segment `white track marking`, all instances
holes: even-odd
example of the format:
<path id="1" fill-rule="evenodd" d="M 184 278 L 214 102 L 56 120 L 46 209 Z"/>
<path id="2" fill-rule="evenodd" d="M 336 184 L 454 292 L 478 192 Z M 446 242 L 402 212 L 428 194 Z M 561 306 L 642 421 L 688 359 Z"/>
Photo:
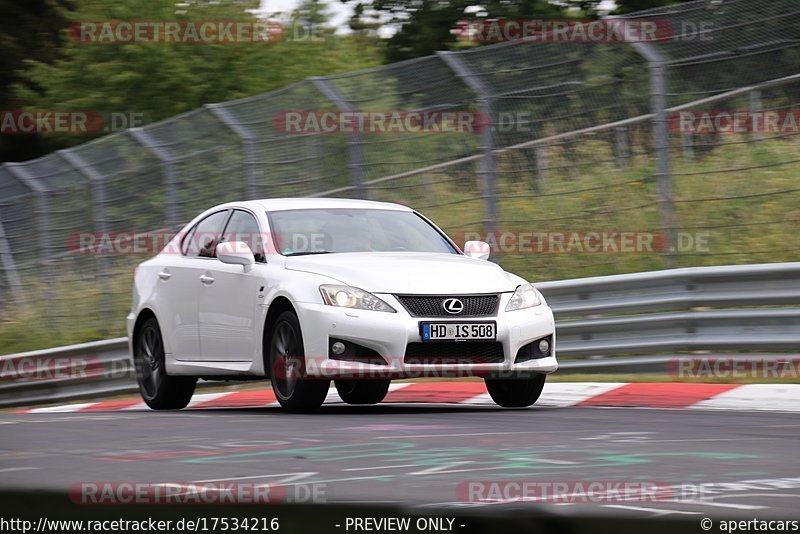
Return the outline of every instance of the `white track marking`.
<path id="1" fill-rule="evenodd" d="M 563 407 L 572 406 L 586 400 L 611 391 L 627 384 L 625 383 L 603 383 L 581 382 L 570 383 L 568 382 L 550 382 L 545 385 L 540 398 L 537 402 L 535 406 Z"/>
<path id="2" fill-rule="evenodd" d="M 199 404 L 218 399 L 232 394 L 232 392 L 219 392 L 215 393 L 194 394 L 187 408 L 193 408 Z"/>
<path id="3" fill-rule="evenodd" d="M 407 464 L 403 465 L 379 466 L 369 467 L 347 468 L 341 470 L 343 471 L 367 471 L 381 469 L 409 468 L 410 467 L 418 467 L 418 464 Z"/>
<path id="4" fill-rule="evenodd" d="M 493 401 L 488 393 L 483 393 L 472 397 L 460 402 L 460 404 L 473 405 L 495 405 L 494 401 Z"/>
<path id="5" fill-rule="evenodd" d="M 248 480 L 281 477 L 286 477 L 275 482 L 283 484 L 293 482 L 319 474 L 316 472 L 295 472 L 297 473 L 275 474 L 269 474 L 238 477 L 232 477 L 213 479 L 192 481 L 197 484 L 206 483 L 246 480 Z"/>
<path id="6" fill-rule="evenodd" d="M 623 509 L 635 511 L 652 512 L 658 515 L 678 514 L 691 515 L 699 515 L 703 512 L 686 511 L 667 509 L 662 509 L 639 507 L 623 505 L 603 505 L 609 508 Z"/>
<path id="7" fill-rule="evenodd" d="M 42 469 L 39 467 L 14 467 L 12 468 L 8 468 L 0 469 L 0 473 L 4 473 L 22 471 L 33 470 L 37 470 Z"/>
<path id="8" fill-rule="evenodd" d="M 746 510 L 756 510 L 768 508 L 768 506 L 739 504 L 731 503 L 724 503 L 708 500 L 682 500 L 676 501 L 683 505 L 684 504 L 691 505 L 715 507 Z"/>
<path id="9" fill-rule="evenodd" d="M 456 471 L 449 470 L 450 468 L 468 464 L 475 463 L 472 461 L 462 461 L 458 462 L 453 462 L 433 467 L 419 471 L 407 473 L 410 475 L 423 475 L 443 473 L 458 472 Z"/>
<path id="10" fill-rule="evenodd" d="M 447 437 L 462 437 L 485 436 L 510 435 L 513 434 L 537 434 L 537 435 L 553 433 L 582 433 L 582 430 L 557 430 L 553 431 L 543 430 L 538 431 L 519 431 L 497 432 L 467 433 L 439 434 L 424 434 L 403 436 L 404 439 L 430 438 Z M 379 436 L 371 439 L 398 439 L 398 435 L 393 435 L 389 436 Z"/>
<path id="11" fill-rule="evenodd" d="M 709 399 L 701 401 L 688 408 L 694 409 L 756 410 L 793 411 L 800 411 L 800 384 L 747 384 L 719 394 Z"/>
<path id="12" fill-rule="evenodd" d="M 76 412 L 88 407 L 93 406 L 100 403 L 93 402 L 91 403 L 84 403 L 67 405 L 53 406 L 48 407 L 31 409 L 28 413 L 34 414 L 39 413 L 65 413 Z"/>

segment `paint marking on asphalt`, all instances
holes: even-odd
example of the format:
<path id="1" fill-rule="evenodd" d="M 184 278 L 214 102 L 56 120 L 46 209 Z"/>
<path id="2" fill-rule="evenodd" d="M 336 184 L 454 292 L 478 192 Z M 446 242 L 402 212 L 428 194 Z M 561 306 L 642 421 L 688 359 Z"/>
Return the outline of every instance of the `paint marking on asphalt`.
<path id="1" fill-rule="evenodd" d="M 246 480 L 281 477 L 287 477 L 276 482 L 284 484 L 297 481 L 318 474 L 317 472 L 295 472 L 297 473 L 273 474 L 258 475 L 237 477 L 231 477 L 193 481 L 193 483 L 201 484 L 202 483 L 208 483 L 230 481 Z"/>
<path id="2" fill-rule="evenodd" d="M 391 469 L 400 468 L 417 467 L 417 464 L 406 464 L 402 465 L 380 466 L 369 467 L 347 468 L 341 470 L 343 471 L 365 471 L 381 469 Z"/>
<path id="3" fill-rule="evenodd" d="M 353 481 L 360 480 L 372 480 L 379 479 L 394 478 L 396 475 L 377 475 L 373 476 L 352 477 L 335 479 L 322 480 L 318 480 L 312 481 L 316 484 L 325 484 L 335 482 Z M 291 482 L 282 484 L 286 485 L 297 485 L 302 483 L 300 482 Z"/>
<path id="4" fill-rule="evenodd" d="M 511 460 L 520 461 L 527 461 L 534 460 L 539 463 L 549 464 L 556 465 L 577 465 L 580 463 L 578 462 L 563 460 L 556 460 L 534 457 L 516 457 L 514 458 L 510 458 Z"/>
<path id="5" fill-rule="evenodd" d="M 604 505 L 605 507 L 610 508 L 623 509 L 635 511 L 648 512 L 652 512 L 661 515 L 672 514 L 670 513 L 689 515 L 699 515 L 703 512 L 686 511 L 680 510 L 662 509 L 639 507 L 624 505 Z"/>
<path id="6" fill-rule="evenodd" d="M 727 508 L 746 510 L 756 510 L 768 508 L 767 506 L 730 503 L 723 503 L 707 500 L 681 500 L 680 503 L 683 504 Z"/>
<path id="7" fill-rule="evenodd" d="M 37 470 L 42 469 L 39 467 L 14 467 L 12 468 L 8 468 L 0 469 L 0 473 L 14 472 L 18 471 Z"/>
<path id="8" fill-rule="evenodd" d="M 468 464 L 475 463 L 472 461 L 461 461 L 459 462 L 453 462 L 433 467 L 419 471 L 408 473 L 410 475 L 423 475 L 443 473 L 448 473 L 453 471 L 449 471 L 450 468 Z"/>
<path id="9" fill-rule="evenodd" d="M 544 430 L 540 431 L 519 431 L 497 432 L 467 433 L 436 434 L 403 435 L 404 439 L 432 438 L 447 437 L 460 437 L 483 436 L 510 435 L 515 434 L 534 434 L 565 433 L 581 433 L 586 431 L 580 430 L 569 430 L 559 431 L 561 430 L 551 431 Z M 398 435 L 393 435 L 389 436 L 379 436 L 371 439 L 397 439 Z"/>

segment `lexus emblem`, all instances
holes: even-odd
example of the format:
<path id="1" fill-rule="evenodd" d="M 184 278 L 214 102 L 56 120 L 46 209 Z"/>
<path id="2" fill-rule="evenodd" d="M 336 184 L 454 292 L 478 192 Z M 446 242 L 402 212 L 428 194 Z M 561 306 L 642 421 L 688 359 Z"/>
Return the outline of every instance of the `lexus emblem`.
<path id="1" fill-rule="evenodd" d="M 454 298 L 449 298 L 444 300 L 442 304 L 443 309 L 448 313 L 453 314 L 458 314 L 462 312 L 464 308 L 464 304 L 461 300 Z"/>

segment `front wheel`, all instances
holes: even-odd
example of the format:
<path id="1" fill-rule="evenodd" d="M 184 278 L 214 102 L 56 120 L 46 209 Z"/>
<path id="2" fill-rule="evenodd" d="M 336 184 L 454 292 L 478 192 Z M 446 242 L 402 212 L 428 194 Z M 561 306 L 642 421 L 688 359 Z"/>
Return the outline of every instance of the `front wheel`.
<path id="1" fill-rule="evenodd" d="M 391 380 L 335 380 L 335 386 L 340 397 L 345 403 L 354 405 L 375 404 L 380 403 L 387 395 Z"/>
<path id="2" fill-rule="evenodd" d="M 307 411 L 319 408 L 325 400 L 329 389 L 330 381 L 321 379 L 309 379 L 305 376 L 305 360 L 304 349 L 300 325 L 297 317 L 292 311 L 285 311 L 278 318 L 273 327 L 269 347 L 269 353 L 271 373 L 270 377 L 274 393 L 278 401 L 283 407 L 293 411 Z"/>
<path id="3" fill-rule="evenodd" d="M 489 394 L 495 403 L 501 407 L 512 408 L 528 407 L 534 404 L 541 394 L 545 383 L 546 378 L 546 374 L 538 374 L 531 378 L 494 379 L 486 377 L 485 382 Z"/>
<path id="4" fill-rule="evenodd" d="M 150 408 L 158 410 L 181 409 L 188 405 L 195 390 L 196 378 L 192 377 L 169 376 L 166 372 L 165 365 L 165 355 L 163 341 L 158 323 L 155 317 L 150 317 L 140 327 L 134 339 L 134 363 L 140 392 L 143 399 Z"/>

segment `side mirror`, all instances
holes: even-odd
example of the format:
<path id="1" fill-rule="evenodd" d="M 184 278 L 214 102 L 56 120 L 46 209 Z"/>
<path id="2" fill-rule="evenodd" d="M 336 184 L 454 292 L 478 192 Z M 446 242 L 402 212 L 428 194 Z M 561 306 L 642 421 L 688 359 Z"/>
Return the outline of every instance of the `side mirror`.
<path id="1" fill-rule="evenodd" d="M 481 241 L 467 241 L 464 246 L 464 252 L 468 257 L 485 260 L 489 259 L 490 253 L 490 246 L 488 243 Z"/>
<path id="2" fill-rule="evenodd" d="M 247 243 L 240 241 L 232 241 L 218 244 L 216 248 L 216 254 L 218 259 L 222 262 L 228 264 L 233 264 L 242 265 L 245 273 L 249 272 L 255 264 L 255 260 L 254 255 Z"/>

